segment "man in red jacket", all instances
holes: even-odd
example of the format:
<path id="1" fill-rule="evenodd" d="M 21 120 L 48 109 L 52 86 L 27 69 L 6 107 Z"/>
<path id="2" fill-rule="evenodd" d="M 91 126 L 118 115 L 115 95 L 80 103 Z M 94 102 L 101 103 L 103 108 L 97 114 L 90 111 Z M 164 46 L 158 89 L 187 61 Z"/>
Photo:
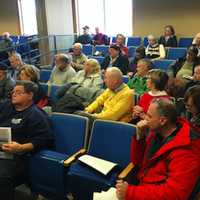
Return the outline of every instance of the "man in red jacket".
<path id="1" fill-rule="evenodd" d="M 138 132 L 135 138 L 133 138 L 131 149 L 131 159 L 134 165 L 140 166 L 137 175 L 138 185 L 130 185 L 126 182 L 118 181 L 116 187 L 116 192 L 118 200 L 187 200 L 191 194 L 194 187 L 200 175 L 200 134 L 190 129 L 189 124 L 185 121 L 177 118 L 175 106 L 168 99 L 160 99 L 152 101 L 148 110 L 146 119 L 138 123 Z M 150 130 L 147 135 L 148 128 Z"/>

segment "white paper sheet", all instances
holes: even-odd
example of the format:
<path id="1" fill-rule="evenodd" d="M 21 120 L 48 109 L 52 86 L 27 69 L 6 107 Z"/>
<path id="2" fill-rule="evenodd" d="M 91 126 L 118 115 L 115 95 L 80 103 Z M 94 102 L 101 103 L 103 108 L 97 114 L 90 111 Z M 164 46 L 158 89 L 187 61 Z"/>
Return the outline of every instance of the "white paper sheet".
<path id="1" fill-rule="evenodd" d="M 117 164 L 112 162 L 101 159 L 93 156 L 88 155 L 84 155 L 80 157 L 79 156 L 79 160 L 84 163 L 100 172 L 105 175 L 107 175 Z"/>
<path id="2" fill-rule="evenodd" d="M 11 142 L 11 128 L 9 127 L 0 127 L 0 148 L 2 145 L 3 144 Z M 1 150 L 1 147 L 0 149 L 0 158 L 3 159 L 12 159 L 13 157 L 13 155 L 8 153 L 6 153 Z"/>

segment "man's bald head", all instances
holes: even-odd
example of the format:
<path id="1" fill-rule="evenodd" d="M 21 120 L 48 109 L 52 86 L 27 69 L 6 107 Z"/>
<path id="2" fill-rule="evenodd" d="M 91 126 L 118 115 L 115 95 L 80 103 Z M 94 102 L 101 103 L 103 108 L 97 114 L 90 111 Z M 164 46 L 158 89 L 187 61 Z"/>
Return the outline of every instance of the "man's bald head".
<path id="1" fill-rule="evenodd" d="M 105 74 L 105 78 L 104 80 L 106 85 L 110 90 L 114 90 L 118 88 L 123 82 L 123 75 L 121 71 L 116 67 L 112 67 L 107 69 Z"/>

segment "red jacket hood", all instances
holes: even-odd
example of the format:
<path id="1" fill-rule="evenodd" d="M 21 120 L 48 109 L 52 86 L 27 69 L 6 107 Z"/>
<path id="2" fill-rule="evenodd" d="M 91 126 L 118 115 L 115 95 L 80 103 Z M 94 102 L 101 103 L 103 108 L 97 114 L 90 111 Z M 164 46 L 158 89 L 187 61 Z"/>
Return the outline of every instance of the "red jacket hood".
<path id="1" fill-rule="evenodd" d="M 151 159 L 151 160 L 161 156 L 162 155 L 167 152 L 173 149 L 181 146 L 185 146 L 190 145 L 191 141 L 190 136 L 190 127 L 189 123 L 185 120 L 181 118 L 178 118 L 178 123 L 181 125 L 180 129 L 175 137 L 170 141 L 166 144 L 163 145 L 155 154 Z M 152 134 L 154 134 L 153 132 Z"/>

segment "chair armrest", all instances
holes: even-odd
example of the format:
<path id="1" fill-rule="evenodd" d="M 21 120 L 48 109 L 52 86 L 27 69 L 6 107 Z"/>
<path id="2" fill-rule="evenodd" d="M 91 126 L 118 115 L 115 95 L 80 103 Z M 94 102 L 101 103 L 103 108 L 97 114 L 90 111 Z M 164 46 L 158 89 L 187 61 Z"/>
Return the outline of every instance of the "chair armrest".
<path id="1" fill-rule="evenodd" d="M 128 175 L 133 169 L 135 167 L 133 163 L 129 163 L 127 167 L 118 175 L 118 179 L 122 179 L 122 180 L 126 178 Z"/>
<path id="2" fill-rule="evenodd" d="M 64 166 L 68 166 L 79 157 L 84 154 L 86 153 L 86 149 L 80 149 L 79 151 L 74 154 L 64 161 Z"/>

